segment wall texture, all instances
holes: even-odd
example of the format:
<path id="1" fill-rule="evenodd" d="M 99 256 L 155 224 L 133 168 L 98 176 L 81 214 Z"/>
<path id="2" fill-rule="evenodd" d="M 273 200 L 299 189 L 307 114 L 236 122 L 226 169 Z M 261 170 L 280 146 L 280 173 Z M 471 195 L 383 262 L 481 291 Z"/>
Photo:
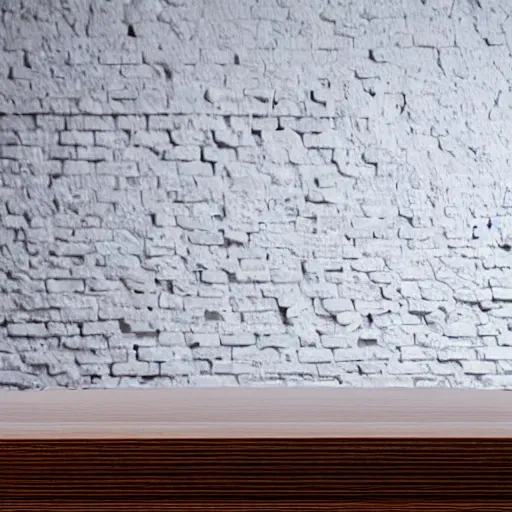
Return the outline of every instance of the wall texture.
<path id="1" fill-rule="evenodd" d="M 509 0 L 213 0 L 0 0 L 0 386 L 7 388 L 149 386 L 270 385 L 512 387 L 512 174 L 510 168 L 512 82 L 512 9 Z"/>

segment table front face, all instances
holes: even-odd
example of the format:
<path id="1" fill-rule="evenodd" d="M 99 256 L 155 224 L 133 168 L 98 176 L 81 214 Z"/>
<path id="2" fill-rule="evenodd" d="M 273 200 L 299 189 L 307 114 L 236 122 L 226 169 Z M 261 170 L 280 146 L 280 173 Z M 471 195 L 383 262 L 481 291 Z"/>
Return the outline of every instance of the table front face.
<path id="1" fill-rule="evenodd" d="M 163 440 L 65 440 L 61 441 L 9 440 L 0 441 L 0 510 L 183 510 L 209 510 L 236 511 L 240 510 L 405 511 L 512 510 L 512 439 L 258 439 Z"/>

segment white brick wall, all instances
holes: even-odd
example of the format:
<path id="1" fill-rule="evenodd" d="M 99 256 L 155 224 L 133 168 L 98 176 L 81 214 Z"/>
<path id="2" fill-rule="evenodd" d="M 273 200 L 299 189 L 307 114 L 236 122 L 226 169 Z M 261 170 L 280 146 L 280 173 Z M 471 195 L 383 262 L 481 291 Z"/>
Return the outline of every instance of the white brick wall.
<path id="1" fill-rule="evenodd" d="M 510 5 L 505 0 L 341 0 L 191 0 L 184 2 L 10 0 L 1 4 L 0 31 L 0 388 L 66 387 L 267 385 L 512 387 L 512 174 L 510 166 L 512 108 Z"/>

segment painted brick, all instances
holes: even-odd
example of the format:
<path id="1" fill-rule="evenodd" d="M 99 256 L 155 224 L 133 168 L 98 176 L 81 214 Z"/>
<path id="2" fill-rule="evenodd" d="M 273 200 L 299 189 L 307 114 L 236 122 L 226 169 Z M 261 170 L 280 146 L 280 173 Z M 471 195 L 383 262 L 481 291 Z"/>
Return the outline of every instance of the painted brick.
<path id="1" fill-rule="evenodd" d="M 511 387 L 512 311 L 512 184 L 507 177 L 511 94 L 498 94 L 488 85 L 512 80 L 502 18 L 491 2 L 456 3 L 450 22 L 436 23 L 440 12 L 435 2 L 407 2 L 392 0 L 367 9 L 370 21 L 363 26 L 359 7 L 325 15 L 314 1 L 230 2 L 228 24 L 220 30 L 207 31 L 202 49 L 190 29 L 203 22 L 202 10 L 175 5 L 171 22 L 180 42 L 171 52 L 165 29 L 168 12 L 132 1 L 124 14 L 134 22 L 135 37 L 111 39 L 127 27 L 112 9 L 97 9 L 85 33 L 87 14 L 78 0 L 68 0 L 64 10 L 74 13 L 74 32 L 56 15 L 53 33 L 35 7 L 19 17 L 0 19 L 4 45 L 0 55 L 3 77 L 0 131 L 0 354 L 0 387 L 230 386 L 254 385 Z M 224 19 L 227 11 L 212 1 L 209 20 Z M 41 65 L 38 42 L 43 36 L 46 66 Z M 275 30 L 294 36 L 275 42 Z M 308 32 L 295 28 L 306 15 Z M 468 77 L 476 94 L 465 94 Z M 480 37 L 472 37 L 466 28 L 475 26 Z M 66 34 L 66 52 L 57 34 Z"/>

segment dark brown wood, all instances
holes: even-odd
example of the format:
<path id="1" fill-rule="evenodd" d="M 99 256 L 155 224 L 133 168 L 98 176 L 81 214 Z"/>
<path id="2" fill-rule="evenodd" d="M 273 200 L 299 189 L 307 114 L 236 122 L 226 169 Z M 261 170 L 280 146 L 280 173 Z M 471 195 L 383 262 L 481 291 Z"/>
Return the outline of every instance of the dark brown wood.
<path id="1" fill-rule="evenodd" d="M 375 389 L 371 398 L 363 390 L 335 395 L 321 390 L 271 394 L 273 390 L 256 393 L 218 390 L 217 412 L 215 416 L 214 390 L 170 395 L 160 393 L 62 392 L 51 394 L 0 394 L 0 512 L 73 511 L 184 511 L 260 511 L 427 512 L 512 511 L 512 436 L 508 436 L 510 410 L 501 410 L 512 394 L 458 395 L 458 410 L 464 417 L 462 422 L 442 404 L 442 393 L 427 393 L 424 407 L 412 401 L 413 393 L 383 393 Z M 357 430 L 364 422 L 366 410 L 368 422 L 364 436 L 357 436 Z M 246 398 L 260 397 L 261 403 L 245 404 Z M 116 405 L 113 396 L 133 400 Z M 409 435 L 393 435 L 392 426 Z M 195 394 L 196 403 L 185 403 Z M 478 416 L 474 411 L 488 413 L 487 417 Z M 421 435 L 413 436 L 415 424 Z M 338 432 L 337 436 L 327 436 L 327 432 Z M 220 400 L 231 397 L 231 404 Z M 357 402 L 366 396 L 369 402 Z M 384 434 L 378 437 L 379 426 Z M 447 401 L 455 402 L 453 394 Z M 460 436 L 454 430 L 458 424 Z"/>
<path id="2" fill-rule="evenodd" d="M 344 507 L 336 510 L 356 510 L 361 503 L 377 511 L 393 505 L 397 511 L 401 504 L 432 503 L 438 511 L 449 505 L 456 511 L 457 502 L 468 506 L 473 502 L 509 504 L 512 511 L 512 440 L 396 439 L 292 439 L 260 440 L 224 440 L 26 441 L 4 441 L 0 443 L 0 499 L 14 508 L 14 503 L 35 504 L 45 502 L 92 509 L 90 504 L 111 501 L 112 507 L 129 502 L 131 509 L 140 502 L 164 510 L 175 510 L 178 503 L 187 502 L 189 507 L 216 503 L 220 510 L 253 503 L 270 510 L 279 503 L 283 511 L 287 501 L 316 503 L 318 507 Z"/>
<path id="3" fill-rule="evenodd" d="M 383 501 L 369 502 L 361 501 L 336 503 L 325 501 L 308 501 L 291 499 L 282 501 L 258 500 L 232 500 L 204 502 L 200 500 L 163 502 L 155 501 L 94 501 L 44 502 L 4 503 L 2 510 L 10 512 L 152 512 L 292 512 L 466 512 L 507 512 L 511 510 L 509 502 L 502 502 L 494 500 L 458 502 L 422 502 L 415 500 Z"/>
<path id="4" fill-rule="evenodd" d="M 445 502 L 425 502 L 402 500 L 395 502 L 389 501 L 367 502 L 350 502 L 336 503 L 317 501 L 299 501 L 295 500 L 275 501 L 264 500 L 254 501 L 235 500 L 227 501 L 214 501 L 206 503 L 199 500 L 193 501 L 158 502 L 110 501 L 96 502 L 91 500 L 84 502 L 38 502 L 35 506 L 32 502 L 18 503 L 8 503 L 2 510 L 13 512 L 150 512 L 270 512 L 408 512 L 507 512 L 511 510 L 509 502 L 501 502 L 494 500 L 479 502 L 457 502 L 452 504 Z"/>

